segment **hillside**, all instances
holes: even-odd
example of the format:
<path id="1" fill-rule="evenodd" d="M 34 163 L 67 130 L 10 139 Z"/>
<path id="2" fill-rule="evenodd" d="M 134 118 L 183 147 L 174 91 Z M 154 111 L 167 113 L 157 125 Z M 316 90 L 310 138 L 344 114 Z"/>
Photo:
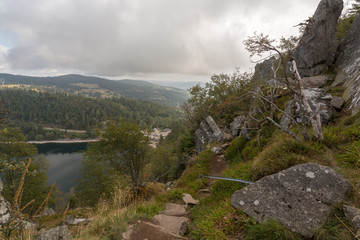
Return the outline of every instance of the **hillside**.
<path id="1" fill-rule="evenodd" d="M 132 80 L 110 80 L 102 78 L 77 75 L 68 75 L 53 77 L 35 77 L 15 75 L 1 73 L 0 78 L 4 83 L 1 87 L 21 87 L 17 85 L 24 85 L 23 88 L 36 88 L 48 91 L 58 92 L 60 91 L 94 97 L 104 97 L 121 96 L 138 99 L 146 100 L 158 103 L 161 103 L 173 106 L 178 106 L 188 99 L 188 93 L 183 90 L 175 88 L 162 86 L 144 81 Z"/>

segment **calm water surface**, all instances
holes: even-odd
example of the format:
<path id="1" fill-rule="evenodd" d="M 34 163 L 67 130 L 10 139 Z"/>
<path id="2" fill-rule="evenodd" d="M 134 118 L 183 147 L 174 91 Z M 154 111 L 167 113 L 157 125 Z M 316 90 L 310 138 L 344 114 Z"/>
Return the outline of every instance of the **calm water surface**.
<path id="1" fill-rule="evenodd" d="M 52 184 L 55 180 L 57 187 L 61 190 L 65 192 L 69 192 L 71 188 L 75 185 L 75 182 L 79 175 L 79 171 L 81 166 L 82 154 L 80 153 L 86 149 L 87 143 L 47 143 L 43 144 L 36 144 L 40 154 L 44 155 L 47 160 L 49 164 L 48 170 L 47 172 L 48 176 L 49 184 Z"/>

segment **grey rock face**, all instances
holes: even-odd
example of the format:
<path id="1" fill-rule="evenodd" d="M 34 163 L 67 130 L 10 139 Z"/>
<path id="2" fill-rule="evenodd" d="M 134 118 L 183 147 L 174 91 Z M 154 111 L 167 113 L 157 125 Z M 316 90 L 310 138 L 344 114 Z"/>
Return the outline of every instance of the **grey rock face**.
<path id="1" fill-rule="evenodd" d="M 257 63 L 255 67 L 255 73 L 254 71 L 253 81 L 262 82 L 265 80 L 268 80 L 274 77 L 274 74 L 272 68 L 276 61 L 275 57 L 270 57 L 272 58 L 267 59 L 260 63 Z"/>
<path id="2" fill-rule="evenodd" d="M 273 219 L 277 221 L 285 227 L 308 238 L 312 238 L 314 229 L 318 227 L 325 222 L 330 212 L 330 208 L 327 204 L 335 204 L 344 200 L 347 193 L 351 188 L 351 184 L 339 174 L 330 168 L 313 163 L 308 163 L 295 166 L 273 175 L 267 176 L 248 186 L 235 192 L 232 197 L 232 206 L 236 208 L 240 209 L 260 222 L 264 222 L 269 219 Z"/>
<path id="3" fill-rule="evenodd" d="M 357 113 L 360 108 L 360 14 L 355 19 L 347 35 L 343 41 L 340 46 L 340 53 L 335 66 L 339 69 L 333 86 L 342 86 L 345 90 L 343 96 L 344 100 L 350 102 L 349 109 L 353 114 Z"/>
<path id="4" fill-rule="evenodd" d="M 40 235 L 37 240 L 72 240 L 72 237 L 70 232 L 67 226 L 59 226 L 48 230 Z"/>
<path id="5" fill-rule="evenodd" d="M 341 97 L 335 96 L 332 98 L 331 105 L 336 109 L 341 109 L 343 107 L 344 103 L 344 99 Z"/>
<path id="6" fill-rule="evenodd" d="M 346 205 L 343 206 L 343 211 L 345 215 L 348 220 L 353 226 L 356 231 L 358 231 L 360 228 L 360 210 L 354 207 Z"/>
<path id="7" fill-rule="evenodd" d="M 335 57 L 338 44 L 336 37 L 336 30 L 338 18 L 340 17 L 343 7 L 343 0 L 321 0 L 315 13 L 304 33 L 297 48 L 295 50 L 293 56 L 297 64 L 298 69 L 301 76 L 304 77 L 319 75 L 323 71 L 334 64 Z"/>
<path id="8" fill-rule="evenodd" d="M 200 153 L 203 149 L 204 151 L 203 145 L 207 144 L 207 143 L 216 141 L 217 142 L 224 141 L 226 138 L 224 134 L 219 128 L 216 123 L 211 116 L 209 116 L 203 120 L 200 124 L 199 128 L 195 133 L 195 138 L 196 150 Z"/>
<path id="9" fill-rule="evenodd" d="M 250 138 L 248 132 L 246 128 L 247 128 L 247 124 L 246 119 L 244 116 L 237 116 L 230 125 L 231 132 L 233 137 L 241 136 L 249 140 L 250 140 Z"/>
<path id="10" fill-rule="evenodd" d="M 327 95 L 325 89 L 317 88 L 312 88 L 310 89 L 306 89 L 304 90 L 304 94 L 306 95 L 308 102 L 312 110 L 315 111 L 318 103 L 319 105 L 320 103 L 320 112 L 321 122 L 326 125 L 331 118 L 333 113 L 332 110 L 331 103 L 332 97 L 331 95 Z M 296 102 L 296 106 L 297 106 L 295 113 L 297 117 L 301 115 L 299 114 L 301 113 L 299 104 L 303 104 L 302 103 Z M 299 117 L 298 120 L 300 121 Z"/>
<path id="11" fill-rule="evenodd" d="M 1 178 L 0 181 L 0 224 L 2 224 L 8 221 L 9 221 L 10 217 L 10 203 L 5 199 L 1 196 L 1 193 L 3 188 L 3 184 Z"/>

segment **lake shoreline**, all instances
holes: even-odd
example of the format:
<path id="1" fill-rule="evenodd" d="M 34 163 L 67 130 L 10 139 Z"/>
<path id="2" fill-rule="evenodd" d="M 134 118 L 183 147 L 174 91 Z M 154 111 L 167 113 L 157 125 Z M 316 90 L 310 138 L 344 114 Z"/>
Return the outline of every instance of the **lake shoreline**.
<path id="1" fill-rule="evenodd" d="M 40 144 L 57 143 L 75 143 L 83 143 L 96 142 L 100 140 L 98 139 L 62 139 L 60 140 L 54 140 L 36 141 L 27 141 L 27 143 L 32 144 Z"/>

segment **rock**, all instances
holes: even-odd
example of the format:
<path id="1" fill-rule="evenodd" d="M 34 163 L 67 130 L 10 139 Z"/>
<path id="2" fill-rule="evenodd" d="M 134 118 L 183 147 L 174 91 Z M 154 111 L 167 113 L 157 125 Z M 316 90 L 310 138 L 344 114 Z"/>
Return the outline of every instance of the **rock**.
<path id="1" fill-rule="evenodd" d="M 41 234 L 40 235 L 37 240 L 72 240 L 72 237 L 69 230 L 67 226 L 60 226 L 53 228 L 46 231 Z"/>
<path id="2" fill-rule="evenodd" d="M 200 202 L 199 201 L 194 199 L 190 194 L 184 193 L 183 194 L 182 198 L 186 205 L 187 206 L 188 204 L 192 205 L 196 205 Z"/>
<path id="3" fill-rule="evenodd" d="M 34 223 L 32 223 L 28 221 L 23 220 L 23 221 L 20 222 L 21 228 L 26 230 L 31 229 L 37 229 L 39 227 L 38 224 Z"/>
<path id="4" fill-rule="evenodd" d="M 302 78 L 303 87 L 306 89 L 311 88 L 317 88 L 324 87 L 327 83 L 327 82 L 335 80 L 333 76 L 319 75 L 321 76 L 315 76 Z"/>
<path id="5" fill-rule="evenodd" d="M 220 155 L 224 153 L 223 149 L 219 147 L 212 147 L 211 150 L 212 152 L 218 155 Z"/>
<path id="6" fill-rule="evenodd" d="M 331 105 L 332 96 L 326 94 L 326 90 L 325 89 L 317 88 L 313 88 L 309 89 L 305 89 L 304 91 L 305 96 L 306 95 L 308 102 L 312 110 L 315 111 L 318 103 L 319 105 L 320 103 L 320 113 L 321 121 L 323 124 L 327 124 L 330 119 L 331 119 L 333 112 Z M 300 117 L 299 117 L 301 112 L 299 102 L 296 102 L 296 107 L 295 114 L 297 118 L 298 121 L 301 122 Z M 310 121 L 307 116 L 307 122 L 309 123 Z"/>
<path id="7" fill-rule="evenodd" d="M 199 128 L 195 133 L 195 140 L 196 148 L 197 152 L 201 152 L 205 148 L 203 146 L 208 143 L 213 142 L 220 142 L 225 140 L 226 139 L 224 134 L 219 128 L 211 116 L 209 116 L 203 120 L 200 124 Z"/>
<path id="8" fill-rule="evenodd" d="M 168 181 L 170 182 L 167 182 L 165 186 L 165 190 L 169 190 L 174 186 L 174 182 L 172 181 Z"/>
<path id="9" fill-rule="evenodd" d="M 294 119 L 295 106 L 294 104 L 295 100 L 294 99 L 290 99 L 287 103 L 284 112 L 280 121 L 280 125 L 285 129 L 289 129 L 292 123 L 291 117 L 292 118 Z"/>
<path id="10" fill-rule="evenodd" d="M 190 219 L 186 217 L 170 216 L 162 214 L 157 214 L 159 215 L 154 216 L 153 220 L 159 225 L 163 227 L 167 230 L 173 233 L 182 235 L 185 234 L 187 227 L 190 221 Z"/>
<path id="11" fill-rule="evenodd" d="M 338 71 L 335 81 L 332 86 L 342 86 L 345 90 L 343 95 L 343 99 L 350 102 L 349 106 L 349 110 L 354 114 L 358 112 L 360 108 L 360 15 L 358 15 L 353 22 L 351 27 L 347 35 L 341 44 L 339 50 L 340 54 L 336 62 L 336 67 Z"/>
<path id="12" fill-rule="evenodd" d="M 65 223 L 68 225 L 74 225 L 85 224 L 89 223 L 90 220 L 89 219 L 81 218 L 75 218 L 75 217 L 71 215 L 67 215 L 65 219 Z"/>
<path id="13" fill-rule="evenodd" d="M 1 178 L 0 181 L 0 224 L 3 224 L 10 220 L 10 203 L 5 199 L 1 195 L 2 190 L 3 188 L 3 184 Z"/>
<path id="14" fill-rule="evenodd" d="M 299 233 L 305 237 L 310 238 L 313 236 L 314 230 L 325 222 L 331 211 L 329 204 L 336 204 L 342 202 L 351 188 L 351 184 L 339 174 L 330 168 L 313 163 L 308 163 L 297 165 L 273 175 L 267 176 L 244 188 L 235 192 L 232 197 L 232 206 L 236 208 L 240 209 L 260 222 L 265 222 L 266 220 L 273 219 L 292 231 Z"/>
<path id="15" fill-rule="evenodd" d="M 331 101 L 331 105 L 336 109 L 341 109 L 343 107 L 344 103 L 344 99 L 342 97 L 334 96 L 333 96 Z"/>
<path id="16" fill-rule="evenodd" d="M 162 214 L 170 216 L 182 216 L 189 215 L 190 213 L 186 211 L 186 207 L 187 206 L 178 204 L 170 203 L 166 203 L 166 208 L 162 213 Z"/>
<path id="17" fill-rule="evenodd" d="M 335 57 L 338 44 L 336 36 L 336 30 L 338 18 L 340 17 L 343 7 L 343 0 L 321 0 L 313 17 L 311 18 L 309 23 L 305 30 L 305 32 L 301 38 L 299 44 L 293 54 L 295 60 L 301 77 L 316 76 L 334 64 Z"/>
<path id="18" fill-rule="evenodd" d="M 357 208 L 351 206 L 345 205 L 343 207 L 343 211 L 345 216 L 352 225 L 357 233 L 358 230 L 360 230 L 360 210 Z"/>
<path id="19" fill-rule="evenodd" d="M 245 120 L 245 117 L 243 116 L 240 116 L 236 117 L 230 125 L 231 132 L 232 136 L 236 137 L 237 136 L 239 135 L 240 131 Z"/>
<path id="20" fill-rule="evenodd" d="M 42 211 L 41 216 L 51 216 L 56 214 L 56 212 L 51 208 L 47 207 Z"/>
<path id="21" fill-rule="evenodd" d="M 126 240 L 146 240 L 144 239 L 151 240 L 186 240 L 186 238 L 182 237 L 167 230 L 164 227 L 147 222 L 139 222 L 135 225 L 131 225 L 126 232 L 122 234 L 123 239 Z"/>
<path id="22" fill-rule="evenodd" d="M 267 59 L 262 62 L 256 64 L 255 66 L 255 70 L 252 81 L 254 81 L 258 83 L 262 83 L 274 77 L 274 74 L 272 68 L 276 63 L 276 58 L 274 57 L 270 57 L 272 58 Z"/>
<path id="23" fill-rule="evenodd" d="M 243 116 L 237 116 L 230 125 L 231 133 L 233 137 L 241 136 L 249 140 L 250 140 L 250 138 L 247 131 L 247 125 L 246 118 Z"/>

